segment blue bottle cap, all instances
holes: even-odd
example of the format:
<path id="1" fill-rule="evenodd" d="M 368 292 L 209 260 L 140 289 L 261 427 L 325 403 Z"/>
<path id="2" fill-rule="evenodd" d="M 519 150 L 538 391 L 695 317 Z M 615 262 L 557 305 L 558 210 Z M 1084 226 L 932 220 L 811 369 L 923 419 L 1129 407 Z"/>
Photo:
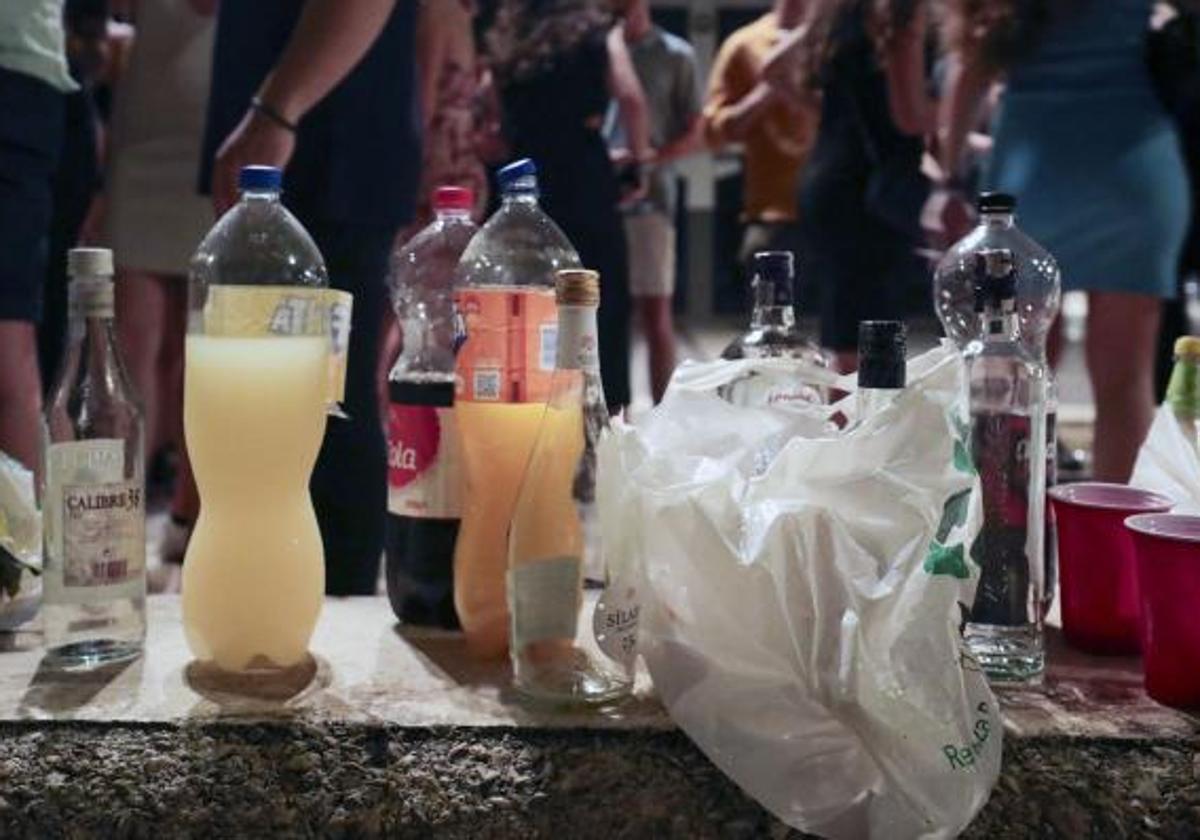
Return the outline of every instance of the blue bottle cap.
<path id="1" fill-rule="evenodd" d="M 519 180 L 525 178 L 537 178 L 537 169 L 535 164 L 529 157 L 512 162 L 500 169 L 497 174 L 497 181 L 502 191 L 509 189 Z"/>
<path id="2" fill-rule="evenodd" d="M 282 170 L 278 167 L 259 165 L 251 165 L 242 167 L 239 177 L 239 190 L 244 191 L 265 191 L 278 192 L 282 185 Z"/>

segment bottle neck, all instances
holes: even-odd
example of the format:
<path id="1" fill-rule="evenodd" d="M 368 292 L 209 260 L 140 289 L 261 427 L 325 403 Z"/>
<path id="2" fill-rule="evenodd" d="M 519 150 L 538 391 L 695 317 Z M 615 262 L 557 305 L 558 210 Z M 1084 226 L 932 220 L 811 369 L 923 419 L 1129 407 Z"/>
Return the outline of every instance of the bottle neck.
<path id="1" fill-rule="evenodd" d="M 794 301 L 790 283 L 784 284 L 760 278 L 755 280 L 755 298 L 751 318 L 751 329 L 772 328 L 792 328 L 795 323 Z"/>
<path id="2" fill-rule="evenodd" d="M 536 180 L 532 178 L 525 178 L 512 183 L 502 190 L 502 200 L 504 204 L 538 205 L 538 188 Z"/>
<path id="3" fill-rule="evenodd" d="M 1009 229 L 1015 227 L 1015 217 L 1014 213 L 1007 211 L 986 211 L 981 214 L 980 223 L 986 227 L 1000 229 Z"/>
<path id="4" fill-rule="evenodd" d="M 599 373 L 599 367 L 596 307 L 559 304 L 558 309 L 558 330 L 556 367 L 560 370 L 577 370 L 587 373 Z"/>
<path id="5" fill-rule="evenodd" d="M 1166 401 L 1177 417 L 1192 420 L 1200 419 L 1200 358 L 1180 356 L 1176 360 L 1167 388 Z"/>
<path id="6" fill-rule="evenodd" d="M 884 409 L 905 389 L 901 388 L 887 388 L 859 387 L 856 392 L 857 415 L 860 422 Z"/>
<path id="7" fill-rule="evenodd" d="M 280 199 L 280 193 L 275 190 L 246 189 L 241 191 L 241 200 L 245 202 L 260 203 L 277 203 Z"/>
<path id="8" fill-rule="evenodd" d="M 458 208 L 451 209 L 436 209 L 435 214 L 438 221 L 469 221 L 471 217 L 470 211 Z"/>

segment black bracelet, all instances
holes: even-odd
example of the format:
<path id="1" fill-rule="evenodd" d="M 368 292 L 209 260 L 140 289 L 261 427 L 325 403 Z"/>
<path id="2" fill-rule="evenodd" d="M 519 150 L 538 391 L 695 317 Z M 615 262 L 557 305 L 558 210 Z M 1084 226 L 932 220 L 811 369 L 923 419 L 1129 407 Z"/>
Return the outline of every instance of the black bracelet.
<path id="1" fill-rule="evenodd" d="M 281 127 L 293 133 L 297 132 L 297 124 L 290 121 L 273 108 L 264 102 L 259 96 L 254 96 L 250 102 L 251 109 Z"/>

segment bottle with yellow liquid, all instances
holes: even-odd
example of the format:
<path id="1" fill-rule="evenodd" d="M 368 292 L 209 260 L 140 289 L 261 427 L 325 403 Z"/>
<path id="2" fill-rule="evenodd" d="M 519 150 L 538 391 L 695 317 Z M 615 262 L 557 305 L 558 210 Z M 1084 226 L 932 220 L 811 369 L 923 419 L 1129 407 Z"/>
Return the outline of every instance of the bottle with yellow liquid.
<path id="1" fill-rule="evenodd" d="M 591 270 L 565 270 L 557 275 L 558 328 L 557 361 L 550 392 L 518 498 L 508 540 L 508 595 L 511 618 L 511 655 L 516 689 L 528 697 L 554 703 L 607 704 L 626 696 L 632 687 L 638 611 L 634 590 L 608 578 L 600 535 L 595 520 L 596 454 L 599 440 L 610 429 L 597 354 L 596 310 L 599 303 L 599 276 Z M 600 568 L 603 580 L 586 580 L 586 569 Z"/>
<path id="2" fill-rule="evenodd" d="M 1200 453 L 1200 336 L 1183 336 L 1178 338 L 1174 346 L 1175 364 L 1167 388 L 1166 401 L 1189 443 Z"/>
<path id="3" fill-rule="evenodd" d="M 227 672 L 278 672 L 304 663 L 324 596 L 324 549 L 307 487 L 323 436 L 331 393 L 331 332 L 324 262 L 314 242 L 280 201 L 281 170 L 270 167 L 245 167 L 241 174 L 242 200 L 218 221 L 193 258 L 190 275 L 190 309 L 185 361 L 184 421 L 186 441 L 201 499 L 201 510 L 185 556 L 182 585 L 183 620 L 187 641 L 197 660 Z"/>
<path id="4" fill-rule="evenodd" d="M 509 620 L 505 584 L 507 562 L 506 541 L 518 491 L 549 393 L 555 364 L 558 326 L 554 292 L 555 274 L 560 269 L 579 266 L 579 257 L 564 234 L 539 206 L 536 170 L 532 161 L 522 159 L 504 168 L 497 174 L 502 193 L 502 206 L 469 243 L 460 262 L 457 308 L 464 322 L 466 339 L 456 358 L 455 412 L 461 441 L 460 451 L 463 480 L 462 517 L 454 554 L 454 603 L 470 651 L 480 658 L 502 658 L 508 649 Z"/>

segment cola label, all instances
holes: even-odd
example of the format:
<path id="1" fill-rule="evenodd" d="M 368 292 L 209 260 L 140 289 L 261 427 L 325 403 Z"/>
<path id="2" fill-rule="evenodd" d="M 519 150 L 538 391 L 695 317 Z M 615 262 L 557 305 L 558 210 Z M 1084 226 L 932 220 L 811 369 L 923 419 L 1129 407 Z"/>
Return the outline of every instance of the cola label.
<path id="1" fill-rule="evenodd" d="M 459 444 L 453 406 L 454 382 L 391 382 L 388 414 L 388 511 L 394 515 L 417 518 L 458 519 L 461 515 L 461 500 Z"/>

